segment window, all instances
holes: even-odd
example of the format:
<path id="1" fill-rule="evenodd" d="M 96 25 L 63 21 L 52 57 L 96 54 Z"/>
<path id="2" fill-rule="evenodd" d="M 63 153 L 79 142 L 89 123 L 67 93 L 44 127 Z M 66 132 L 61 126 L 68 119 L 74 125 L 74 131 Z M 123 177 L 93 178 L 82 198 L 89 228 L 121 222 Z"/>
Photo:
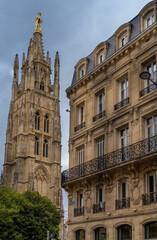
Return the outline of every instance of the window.
<path id="1" fill-rule="evenodd" d="M 119 46 L 120 48 L 124 46 L 124 44 L 125 46 L 128 41 L 127 34 L 127 33 L 123 34 L 119 39 Z"/>
<path id="2" fill-rule="evenodd" d="M 124 100 L 124 99 L 128 98 L 128 79 L 126 79 L 120 83 L 121 85 L 120 99 L 120 101 Z"/>
<path id="3" fill-rule="evenodd" d="M 153 136 L 157 135 L 157 115 L 155 115 L 151 117 L 146 120 L 146 124 L 147 134 L 148 139 L 149 138 Z"/>
<path id="4" fill-rule="evenodd" d="M 49 119 L 47 115 L 44 117 L 44 132 L 47 132 L 48 134 L 49 130 Z"/>
<path id="5" fill-rule="evenodd" d="M 129 145 L 129 128 L 127 127 L 123 129 L 120 131 L 120 147 L 123 148 Z"/>
<path id="6" fill-rule="evenodd" d="M 40 84 L 40 90 L 44 90 L 44 85 L 43 80 Z"/>
<path id="7" fill-rule="evenodd" d="M 154 61 L 145 67 L 145 71 L 149 72 L 151 75 L 151 79 L 155 81 L 156 83 L 156 62 Z M 153 83 L 149 80 L 146 81 L 148 87 L 150 85 Z"/>
<path id="8" fill-rule="evenodd" d="M 83 191 L 81 190 L 82 191 L 78 191 L 76 194 L 76 206 L 78 207 L 74 208 L 74 215 L 75 217 L 79 216 L 83 216 L 84 214 L 83 199 Z"/>
<path id="9" fill-rule="evenodd" d="M 153 10 L 150 14 L 145 17 L 144 24 L 145 29 L 152 25 L 154 22 L 155 21 L 154 16 L 154 12 Z"/>
<path id="10" fill-rule="evenodd" d="M 102 112 L 103 110 L 104 112 L 104 94 L 102 93 L 98 95 L 97 98 L 97 112 L 98 114 Z"/>
<path id="11" fill-rule="evenodd" d="M 104 190 L 103 192 L 103 185 L 100 185 L 96 187 L 96 203 L 102 203 L 104 201 L 103 194 Z"/>
<path id="12" fill-rule="evenodd" d="M 106 229 L 101 227 L 102 228 L 97 228 L 95 231 L 95 240 L 107 240 L 107 236 Z"/>
<path id="13" fill-rule="evenodd" d="M 40 114 L 37 112 L 36 111 L 35 118 L 35 128 L 36 130 L 40 130 Z"/>
<path id="14" fill-rule="evenodd" d="M 84 121 L 84 106 L 83 105 L 79 107 L 79 112 L 78 110 L 79 116 L 79 124 L 83 123 Z"/>
<path id="15" fill-rule="evenodd" d="M 38 155 L 39 155 L 39 139 L 36 135 L 35 140 L 35 154 Z"/>
<path id="16" fill-rule="evenodd" d="M 117 229 L 118 235 L 117 233 L 118 237 L 117 235 L 117 240 L 132 240 L 132 227 L 128 225 L 127 226 L 126 224 L 121 226 Z"/>
<path id="17" fill-rule="evenodd" d="M 157 192 L 157 171 L 152 171 L 154 172 L 147 173 L 145 176 L 146 180 L 145 185 L 146 183 L 146 193 L 150 193 Z"/>
<path id="18" fill-rule="evenodd" d="M 83 230 L 78 230 L 76 233 L 76 240 L 85 240 L 85 231 Z"/>
<path id="19" fill-rule="evenodd" d="M 149 240 L 153 239 L 151 240 L 157 240 L 157 222 L 151 222 L 145 225 L 145 240 L 149 239 L 147 240 Z"/>
<path id="20" fill-rule="evenodd" d="M 117 183 L 117 195 L 116 206 L 116 210 L 128 208 L 130 207 L 129 189 L 128 179 L 123 180 L 119 181 Z"/>
<path id="21" fill-rule="evenodd" d="M 97 140 L 97 156 L 98 158 L 104 155 L 104 138 L 101 138 Z"/>
<path id="22" fill-rule="evenodd" d="M 103 51 L 99 53 L 98 56 L 98 64 L 102 63 L 104 59 L 104 51 Z"/>
<path id="23" fill-rule="evenodd" d="M 43 157 L 48 157 L 48 142 L 45 138 L 43 145 Z"/>
<path id="24" fill-rule="evenodd" d="M 79 191 L 78 193 L 77 191 L 77 207 L 83 207 L 83 191 Z"/>
<path id="25" fill-rule="evenodd" d="M 118 181 L 117 184 L 118 185 L 117 188 L 117 195 L 118 199 L 125 198 L 129 197 L 128 196 L 128 181 L 126 180 L 122 180 L 124 181 Z"/>
<path id="26" fill-rule="evenodd" d="M 78 161 L 79 169 L 78 169 L 80 177 L 82 174 L 83 176 L 84 170 L 84 165 L 83 167 L 84 159 L 84 146 L 83 146 L 79 148 L 78 151 Z"/>
<path id="27" fill-rule="evenodd" d="M 79 71 L 79 78 L 82 78 L 85 74 L 85 66 L 82 66 Z"/>
<path id="28" fill-rule="evenodd" d="M 104 195 L 104 186 L 102 185 L 100 185 L 96 187 L 95 190 L 95 204 L 93 204 L 93 213 L 96 213 L 105 212 L 105 208 Z"/>

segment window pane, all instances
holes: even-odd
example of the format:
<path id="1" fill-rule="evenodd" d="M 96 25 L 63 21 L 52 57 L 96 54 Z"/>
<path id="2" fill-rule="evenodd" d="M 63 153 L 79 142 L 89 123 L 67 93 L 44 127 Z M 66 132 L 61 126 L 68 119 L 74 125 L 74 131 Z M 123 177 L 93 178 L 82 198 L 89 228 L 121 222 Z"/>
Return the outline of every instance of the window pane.
<path id="1" fill-rule="evenodd" d="M 145 225 L 145 239 L 156 239 L 157 237 L 157 222 L 152 222 Z"/>
<path id="2" fill-rule="evenodd" d="M 125 198 L 126 196 L 126 183 L 122 183 L 122 198 Z"/>
<path id="3" fill-rule="evenodd" d="M 152 118 L 153 117 L 147 119 L 147 125 L 153 124 L 152 123 Z"/>
<path id="4" fill-rule="evenodd" d="M 132 240 L 132 227 L 131 227 L 127 225 L 124 225 L 118 228 L 118 240 Z"/>
<path id="5" fill-rule="evenodd" d="M 152 127 L 149 127 L 148 130 L 148 137 L 152 137 L 153 135 L 153 131 Z"/>
<path id="6" fill-rule="evenodd" d="M 152 175 L 153 176 L 149 176 L 149 192 L 154 192 L 154 176 Z"/>

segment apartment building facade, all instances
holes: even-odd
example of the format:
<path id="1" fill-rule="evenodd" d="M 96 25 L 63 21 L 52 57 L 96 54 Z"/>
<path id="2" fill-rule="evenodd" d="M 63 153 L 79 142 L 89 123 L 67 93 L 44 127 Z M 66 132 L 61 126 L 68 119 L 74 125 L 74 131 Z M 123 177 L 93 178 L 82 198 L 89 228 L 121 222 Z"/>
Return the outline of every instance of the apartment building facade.
<path id="1" fill-rule="evenodd" d="M 71 86 L 66 90 L 70 103 L 70 126 L 69 149 L 69 169 L 62 173 L 62 186 L 68 193 L 69 204 L 68 227 L 68 239 L 73 240 L 132 240 L 157 239 L 157 126 L 157 87 L 151 80 L 156 82 L 157 76 L 156 70 L 157 54 L 157 1 L 152 1 L 144 7 L 134 19 L 118 28 L 112 37 L 98 45 L 90 55 L 82 59 L 76 64 L 73 78 Z M 140 73 L 145 71 L 150 73 L 150 79 L 143 80 L 139 77 Z"/>

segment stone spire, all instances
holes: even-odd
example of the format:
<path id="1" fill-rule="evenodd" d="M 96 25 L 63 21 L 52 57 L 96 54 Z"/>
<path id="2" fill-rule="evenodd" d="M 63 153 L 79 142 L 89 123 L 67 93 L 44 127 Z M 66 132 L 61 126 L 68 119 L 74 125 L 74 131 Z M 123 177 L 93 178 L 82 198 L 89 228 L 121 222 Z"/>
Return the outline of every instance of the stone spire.
<path id="1" fill-rule="evenodd" d="M 54 76 L 54 92 L 55 96 L 59 99 L 59 89 L 60 91 L 59 77 L 60 65 L 59 54 L 57 50 L 56 55 L 54 67 L 55 68 L 54 71 L 55 69 Z"/>
<path id="2" fill-rule="evenodd" d="M 18 54 L 16 54 L 14 62 L 14 74 L 13 78 L 12 91 L 12 101 L 14 99 L 18 91 L 18 77 L 19 65 Z"/>

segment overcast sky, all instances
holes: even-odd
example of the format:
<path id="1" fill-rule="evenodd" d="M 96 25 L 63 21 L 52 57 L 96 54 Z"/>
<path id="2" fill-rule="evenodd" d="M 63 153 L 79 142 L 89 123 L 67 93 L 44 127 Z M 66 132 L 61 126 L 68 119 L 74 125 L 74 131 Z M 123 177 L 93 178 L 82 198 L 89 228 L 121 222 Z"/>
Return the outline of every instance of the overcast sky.
<path id="1" fill-rule="evenodd" d="M 42 29 L 43 41 L 45 53 L 49 50 L 52 63 L 52 82 L 53 80 L 55 51 L 59 51 L 60 59 L 60 78 L 61 92 L 60 96 L 61 104 L 62 136 L 62 163 L 63 169 L 68 169 L 68 156 L 69 114 L 65 111 L 69 107 L 65 92 L 66 88 L 70 86 L 75 65 L 79 59 L 88 56 L 100 42 L 107 40 L 111 36 L 112 36 L 119 26 L 129 21 L 136 16 L 139 12 L 149 1 L 147 0 L 114 0 L 110 1 L 106 0 L 27 0 L 0 0 L 0 137 L 0 171 L 2 169 L 4 158 L 4 147 L 8 113 L 11 96 L 12 75 L 13 64 L 16 52 L 19 56 L 20 66 L 21 67 L 22 54 L 24 51 L 27 55 L 27 50 L 30 38 L 33 37 L 33 33 L 35 29 L 35 19 L 38 12 L 41 12 L 43 22 L 41 27 Z"/>

